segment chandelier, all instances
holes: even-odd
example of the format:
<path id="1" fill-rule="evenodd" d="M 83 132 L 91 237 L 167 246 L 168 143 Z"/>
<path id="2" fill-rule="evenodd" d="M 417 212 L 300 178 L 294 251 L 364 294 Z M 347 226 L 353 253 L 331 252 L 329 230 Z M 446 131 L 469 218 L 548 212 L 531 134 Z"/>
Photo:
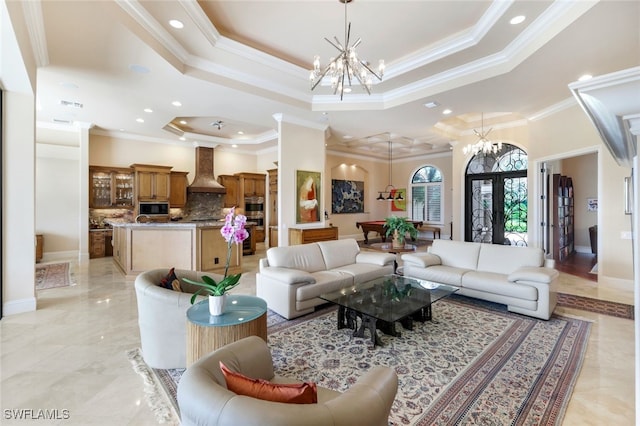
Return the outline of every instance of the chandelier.
<path id="1" fill-rule="evenodd" d="M 321 69 L 319 55 L 314 56 L 313 69 L 310 73 L 311 90 L 315 89 L 325 76 L 329 77 L 334 95 L 339 93 L 341 101 L 345 92 L 351 92 L 351 85 L 355 78 L 362 85 L 370 96 L 374 77 L 381 81 L 385 69 L 384 60 L 380 60 L 377 73 L 371 69 L 368 62 L 359 58 L 355 49 L 362 41 L 360 37 L 350 46 L 350 32 L 351 24 L 347 19 L 347 4 L 354 0 L 337 0 L 345 5 L 345 29 L 344 44 L 339 43 L 341 42 L 334 35 L 334 42 L 325 37 L 326 41 L 338 50 L 338 56 L 331 58 L 329 64 Z"/>
<path id="2" fill-rule="evenodd" d="M 403 200 L 402 194 L 391 184 L 392 178 L 392 143 L 389 135 L 388 148 L 389 159 L 388 168 L 388 172 L 389 184 L 386 186 L 384 191 L 379 191 L 379 196 L 375 199 L 379 201 L 392 200 Z M 396 193 L 394 198 L 394 192 Z"/>
<path id="3" fill-rule="evenodd" d="M 469 144 L 463 148 L 464 155 L 471 153 L 476 156 L 480 151 L 484 154 L 492 153 L 495 154 L 502 150 L 502 142 L 498 141 L 497 143 L 490 141 L 487 137 L 493 128 L 490 128 L 486 133 L 484 131 L 483 112 L 481 115 L 481 133 L 474 129 L 473 131 L 479 139 L 475 144 Z"/>

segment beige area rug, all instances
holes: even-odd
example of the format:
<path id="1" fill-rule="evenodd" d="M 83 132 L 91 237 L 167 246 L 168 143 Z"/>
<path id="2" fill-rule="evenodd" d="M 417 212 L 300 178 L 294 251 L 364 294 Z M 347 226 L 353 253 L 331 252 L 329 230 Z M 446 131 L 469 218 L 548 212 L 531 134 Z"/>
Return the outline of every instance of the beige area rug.
<path id="1" fill-rule="evenodd" d="M 513 424 L 546 425 L 561 425 L 565 410 L 581 368 L 591 326 L 590 322 L 554 315 L 548 322 L 506 312 L 505 306 L 453 296 L 434 305 L 434 321 L 416 324 L 414 331 L 403 330 L 400 337 L 381 336 L 385 346 L 372 348 L 369 339 L 352 337 L 350 329 L 336 329 L 336 309 L 323 310 L 292 321 L 268 317 L 269 341 L 277 374 L 301 380 L 310 380 L 334 390 L 343 391 L 373 365 L 386 365 L 395 369 L 399 378 L 399 387 L 389 420 L 391 425 L 475 424 L 494 425 Z M 161 400 L 177 410 L 175 392 L 182 370 L 152 370 L 145 366 L 148 375 L 156 380 L 155 388 L 163 394 Z"/>
<path id="2" fill-rule="evenodd" d="M 35 282 L 36 290 L 41 290 L 76 285 L 71 266 L 69 262 L 64 262 L 62 263 L 36 264 L 35 269 Z"/>

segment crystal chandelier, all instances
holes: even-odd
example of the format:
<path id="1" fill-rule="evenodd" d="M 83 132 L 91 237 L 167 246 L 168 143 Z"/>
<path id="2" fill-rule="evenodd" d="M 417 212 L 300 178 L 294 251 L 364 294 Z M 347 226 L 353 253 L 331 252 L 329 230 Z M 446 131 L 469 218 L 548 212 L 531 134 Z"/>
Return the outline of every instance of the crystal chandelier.
<path id="1" fill-rule="evenodd" d="M 495 154 L 502 150 L 502 142 L 498 141 L 497 143 L 490 141 L 487 137 L 493 128 L 490 128 L 486 133 L 484 131 L 483 112 L 481 115 L 481 133 L 474 129 L 473 131 L 479 139 L 475 144 L 469 144 L 463 148 L 464 155 L 471 153 L 476 156 L 480 151 L 484 154 L 492 153 Z"/>
<path id="2" fill-rule="evenodd" d="M 392 178 L 392 143 L 389 135 L 388 147 L 389 159 L 388 168 L 388 172 L 389 184 L 386 186 L 384 191 L 379 191 L 379 196 L 375 199 L 379 201 L 392 200 L 402 200 L 404 199 L 401 192 L 397 191 L 395 187 L 391 184 Z M 396 196 L 394 198 L 394 191 L 396 191 Z"/>
<path id="3" fill-rule="evenodd" d="M 363 86 L 370 96 L 374 77 L 381 81 L 385 69 L 384 60 L 380 60 L 377 73 L 371 69 L 368 62 L 359 58 L 355 49 L 362 41 L 360 37 L 350 46 L 350 31 L 351 23 L 348 23 L 347 16 L 347 4 L 354 0 L 337 0 L 345 5 L 345 37 L 342 45 L 335 35 L 334 37 L 335 43 L 325 37 L 326 41 L 338 50 L 339 53 L 337 57 L 331 58 L 329 64 L 321 69 L 319 55 L 314 56 L 313 69 L 310 73 L 311 90 L 315 89 L 325 76 L 329 77 L 334 95 L 339 93 L 341 101 L 345 92 L 351 92 L 351 86 L 354 78 L 358 80 L 359 84 Z"/>

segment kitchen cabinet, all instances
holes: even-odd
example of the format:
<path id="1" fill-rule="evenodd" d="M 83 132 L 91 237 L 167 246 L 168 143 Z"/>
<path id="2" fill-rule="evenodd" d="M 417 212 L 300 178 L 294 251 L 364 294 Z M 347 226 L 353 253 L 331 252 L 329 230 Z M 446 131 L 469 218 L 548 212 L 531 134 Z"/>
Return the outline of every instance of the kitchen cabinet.
<path id="1" fill-rule="evenodd" d="M 187 197 L 188 177 L 187 179 L 188 172 L 184 172 L 172 171 L 170 174 L 170 192 L 169 203 L 171 208 L 183 208 L 186 204 Z"/>
<path id="2" fill-rule="evenodd" d="M 241 207 L 240 194 L 239 190 L 240 186 L 240 181 L 237 176 L 229 175 L 218 175 L 217 181 L 226 189 L 226 193 L 223 200 L 224 208 Z"/>
<path id="3" fill-rule="evenodd" d="M 278 211 L 278 195 L 277 191 L 278 183 L 278 169 L 267 170 L 268 178 L 268 197 L 267 201 L 268 205 L 267 211 L 269 230 L 269 247 L 277 247 L 278 242 L 277 239 Z"/>
<path id="4" fill-rule="evenodd" d="M 125 227 L 114 227 L 112 233 L 112 237 L 113 257 L 114 261 L 118 264 L 123 271 L 125 270 L 126 260 L 127 235 Z"/>
<path id="5" fill-rule="evenodd" d="M 133 208 L 134 181 L 134 171 L 130 168 L 121 168 L 97 166 L 89 166 L 89 208 Z"/>
<path id="6" fill-rule="evenodd" d="M 97 230 L 91 230 L 89 233 L 89 258 L 98 258 L 107 256 L 111 256 L 113 252 L 111 244 L 112 244 L 112 230 L 104 230 L 101 229 Z"/>
<path id="7" fill-rule="evenodd" d="M 197 271 L 213 272 L 224 275 L 226 263 L 228 247 L 226 242 L 222 236 L 219 227 L 213 228 L 197 228 Z M 241 244 L 234 244 L 232 247 L 231 256 L 229 264 L 229 274 L 233 274 L 241 272 L 240 268 L 242 249 Z"/>
<path id="8" fill-rule="evenodd" d="M 170 195 L 170 174 L 171 166 L 164 166 L 137 164 L 132 164 L 135 176 L 135 197 L 136 201 L 169 201 Z"/>
<path id="9" fill-rule="evenodd" d="M 338 240 L 338 227 L 326 227 L 324 228 L 289 228 L 289 245 L 293 245 L 304 244 L 321 241 Z"/>
<path id="10" fill-rule="evenodd" d="M 240 205 L 243 209 L 248 221 L 256 222 L 255 235 L 256 241 L 261 242 L 265 242 L 265 231 L 264 214 L 266 175 L 255 173 L 242 172 L 234 174 L 239 180 L 239 193 L 241 194 Z"/>

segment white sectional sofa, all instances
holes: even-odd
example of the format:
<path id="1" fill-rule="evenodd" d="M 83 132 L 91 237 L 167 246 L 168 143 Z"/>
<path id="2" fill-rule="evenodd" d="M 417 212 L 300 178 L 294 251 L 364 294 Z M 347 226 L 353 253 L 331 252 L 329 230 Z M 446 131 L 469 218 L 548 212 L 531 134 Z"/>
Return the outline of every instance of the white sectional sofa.
<path id="1" fill-rule="evenodd" d="M 361 252 L 355 238 L 299 245 L 269 248 L 265 258 L 260 260 L 259 271 L 256 276 L 256 295 L 266 300 L 269 308 L 287 319 L 291 319 L 314 311 L 315 306 L 327 302 L 317 297 L 321 294 L 337 290 L 393 273 L 395 255 L 379 252 Z"/>
<path id="2" fill-rule="evenodd" d="M 557 302 L 557 282 L 559 274 L 554 268 L 553 260 L 545 259 L 543 251 L 538 248 L 505 246 L 446 240 L 435 240 L 427 252 L 406 254 L 402 255 L 404 275 L 460 287 L 458 294 L 507 305 L 509 311 L 548 320 L 552 314 Z"/>

